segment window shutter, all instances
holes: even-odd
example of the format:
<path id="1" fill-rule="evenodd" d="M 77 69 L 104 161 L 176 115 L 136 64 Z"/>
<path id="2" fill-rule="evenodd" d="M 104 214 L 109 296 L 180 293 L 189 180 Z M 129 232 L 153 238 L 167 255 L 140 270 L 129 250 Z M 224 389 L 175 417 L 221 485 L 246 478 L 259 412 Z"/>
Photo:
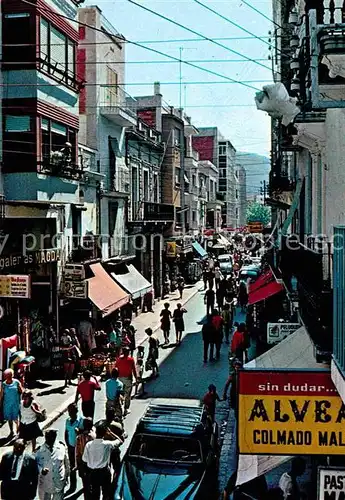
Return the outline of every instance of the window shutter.
<path id="1" fill-rule="evenodd" d="M 6 116 L 5 117 L 5 131 L 8 132 L 30 132 L 31 128 L 31 121 L 29 116 L 12 116 L 8 115 Z"/>
<path id="2" fill-rule="evenodd" d="M 48 22 L 43 19 L 41 19 L 40 24 L 40 56 L 43 61 L 47 61 L 48 59 Z"/>
<path id="3" fill-rule="evenodd" d="M 71 83 L 74 81 L 75 75 L 75 46 L 73 42 L 69 40 L 68 41 L 68 45 L 67 50 L 68 50 L 67 54 L 68 72 L 68 82 Z"/>
<path id="4" fill-rule="evenodd" d="M 60 73 L 66 73 L 66 37 L 61 33 L 54 28 L 52 26 L 50 32 L 51 62 L 52 66 L 56 68 Z"/>

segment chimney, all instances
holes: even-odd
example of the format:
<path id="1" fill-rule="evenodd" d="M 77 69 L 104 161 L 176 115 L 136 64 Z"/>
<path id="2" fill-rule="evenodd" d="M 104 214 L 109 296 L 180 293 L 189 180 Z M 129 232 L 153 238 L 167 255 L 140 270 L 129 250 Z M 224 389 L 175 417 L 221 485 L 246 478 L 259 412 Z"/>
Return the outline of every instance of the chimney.
<path id="1" fill-rule="evenodd" d="M 154 82 L 154 95 L 161 95 L 160 88 L 160 82 Z"/>

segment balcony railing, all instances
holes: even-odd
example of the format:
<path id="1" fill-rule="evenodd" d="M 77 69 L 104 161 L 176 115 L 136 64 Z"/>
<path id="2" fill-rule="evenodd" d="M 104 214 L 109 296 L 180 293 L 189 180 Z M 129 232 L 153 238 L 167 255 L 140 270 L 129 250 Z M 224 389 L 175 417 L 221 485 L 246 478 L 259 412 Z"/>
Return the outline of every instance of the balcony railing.
<path id="1" fill-rule="evenodd" d="M 144 202 L 144 221 L 166 221 L 170 222 L 174 221 L 175 215 L 175 209 L 174 205 L 148 202 Z"/>
<path id="2" fill-rule="evenodd" d="M 74 180 L 81 180 L 84 175 L 84 170 L 81 166 L 76 163 L 71 162 L 63 158 L 58 159 L 51 156 L 38 162 L 38 173 Z"/>
<path id="3" fill-rule="evenodd" d="M 317 15 L 319 24 L 326 24 L 324 25 L 333 24 L 340 24 L 344 22 L 345 16 L 345 4 L 343 0 L 316 0 L 314 8 L 317 10 Z"/>
<path id="4" fill-rule="evenodd" d="M 110 119 L 116 120 L 121 126 L 135 126 L 137 123 L 136 104 L 136 100 L 126 93 L 122 88 L 117 85 L 100 85 L 100 92 L 99 103 L 102 114 L 106 116 Z"/>
<path id="5" fill-rule="evenodd" d="M 269 187 L 268 189 L 269 195 L 273 197 L 277 192 L 290 192 L 294 190 L 295 188 L 295 184 L 292 180 L 291 181 L 287 175 L 281 175 L 277 174 L 273 171 L 271 171 L 269 175 Z"/>

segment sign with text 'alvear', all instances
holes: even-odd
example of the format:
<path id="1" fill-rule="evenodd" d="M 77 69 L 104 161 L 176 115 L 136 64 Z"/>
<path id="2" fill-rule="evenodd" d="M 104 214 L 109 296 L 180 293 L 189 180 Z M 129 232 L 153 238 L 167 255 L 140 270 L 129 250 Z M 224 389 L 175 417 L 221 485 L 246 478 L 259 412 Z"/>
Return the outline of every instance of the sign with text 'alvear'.
<path id="1" fill-rule="evenodd" d="M 238 433 L 239 453 L 244 454 L 289 455 L 308 454 L 331 455 L 345 454 L 345 407 L 332 382 L 330 372 L 326 371 L 298 371 L 244 370 L 239 373 L 239 398 Z"/>
<path id="2" fill-rule="evenodd" d="M 345 468 L 333 467 L 318 467 L 318 500 L 345 500 Z"/>

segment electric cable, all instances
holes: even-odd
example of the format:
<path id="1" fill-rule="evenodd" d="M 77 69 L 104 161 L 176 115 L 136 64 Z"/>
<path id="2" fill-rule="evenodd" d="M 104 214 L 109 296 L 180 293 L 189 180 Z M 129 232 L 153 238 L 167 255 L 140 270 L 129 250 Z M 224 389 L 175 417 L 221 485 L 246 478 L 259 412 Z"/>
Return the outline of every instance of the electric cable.
<path id="1" fill-rule="evenodd" d="M 267 16 L 262 12 L 245 0 L 241 0 L 241 2 L 264 18 L 269 21 L 280 29 L 284 31 L 285 31 L 285 29 Z"/>

